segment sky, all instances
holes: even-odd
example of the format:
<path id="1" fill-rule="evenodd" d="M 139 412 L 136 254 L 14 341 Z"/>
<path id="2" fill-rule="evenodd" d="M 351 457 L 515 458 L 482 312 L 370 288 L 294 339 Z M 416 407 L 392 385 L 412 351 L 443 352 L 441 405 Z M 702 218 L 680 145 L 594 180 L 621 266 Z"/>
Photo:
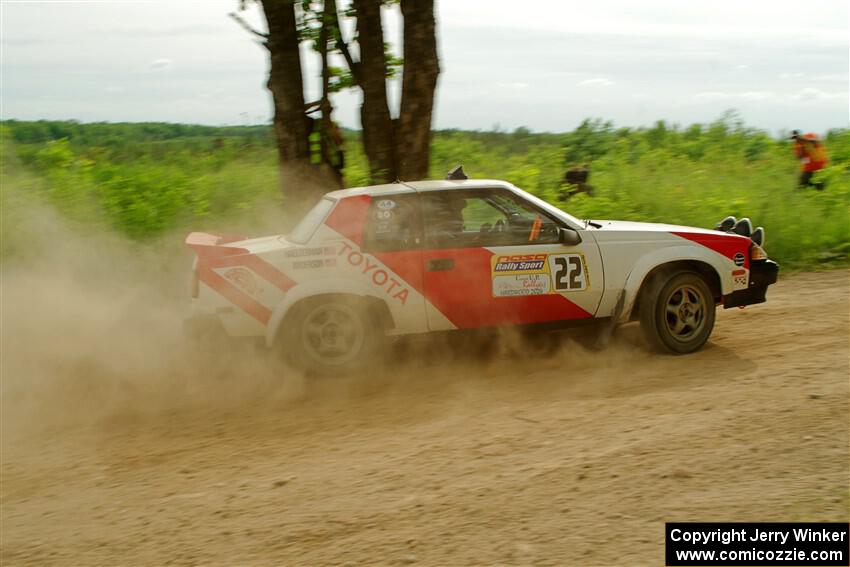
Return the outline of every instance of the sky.
<path id="1" fill-rule="evenodd" d="M 777 133 L 791 128 L 819 132 L 848 125 L 850 78 L 850 4 L 845 0 L 594 0 L 436 0 L 441 69 L 434 119 L 434 128 L 493 129 L 512 130 L 523 125 L 535 131 L 571 131 L 585 118 L 598 117 L 622 126 L 644 126 L 661 119 L 680 125 L 712 122 L 728 109 L 735 109 L 748 125 Z M 218 125 L 269 123 L 273 111 L 265 83 L 268 66 L 267 51 L 227 15 L 238 8 L 238 0 L 0 0 L 0 115 L 4 119 L 74 119 L 82 121 L 161 121 Z M 347 127 L 359 128 L 359 90 L 334 95 L 335 119 Z M 318 58 L 306 47 L 302 52 L 308 100 L 318 97 Z M 397 7 L 384 10 L 385 40 L 400 46 L 402 27 Z M 264 27 L 258 7 L 250 6 L 243 16 L 259 29 Z M 398 84 L 390 86 L 391 101 L 398 104 Z"/>

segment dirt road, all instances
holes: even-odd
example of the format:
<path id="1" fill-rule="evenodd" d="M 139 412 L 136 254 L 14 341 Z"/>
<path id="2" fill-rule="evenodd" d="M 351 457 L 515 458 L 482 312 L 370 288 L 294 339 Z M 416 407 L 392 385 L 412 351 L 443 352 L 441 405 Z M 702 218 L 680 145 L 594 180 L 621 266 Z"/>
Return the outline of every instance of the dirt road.
<path id="1" fill-rule="evenodd" d="M 2 480 L 2 565 L 495 565 L 662 565 L 664 521 L 848 521 L 848 383 L 850 274 L 845 270 L 782 277 L 763 306 L 719 312 L 715 333 L 704 351 L 683 358 L 645 353 L 633 327 L 624 327 L 610 350 L 589 353 L 570 341 L 554 356 L 499 355 L 485 364 L 463 359 L 447 360 L 425 355 L 398 368 L 394 379 L 378 376 L 349 381 L 273 380 L 251 365 L 188 383 L 177 370 L 166 378 L 176 385 L 153 397 L 142 386 L 123 386 L 122 402 L 101 407 L 102 385 L 66 389 L 49 403 L 31 399 L 18 409 L 14 391 L 4 397 Z M 91 362 L 74 372 L 129 373 L 138 361 L 129 358 L 123 371 Z"/>

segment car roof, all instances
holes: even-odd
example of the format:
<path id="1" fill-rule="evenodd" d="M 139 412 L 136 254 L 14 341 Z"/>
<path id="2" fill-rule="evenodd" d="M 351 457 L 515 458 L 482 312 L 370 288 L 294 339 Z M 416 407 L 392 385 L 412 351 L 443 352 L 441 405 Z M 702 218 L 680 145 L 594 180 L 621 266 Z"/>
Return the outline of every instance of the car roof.
<path id="1" fill-rule="evenodd" d="M 466 179 L 468 180 L 430 180 L 407 182 L 403 182 L 345 189 L 330 192 L 326 196 L 331 198 L 338 199 L 361 195 L 378 196 L 407 193 L 420 192 L 446 191 L 462 189 L 503 188 L 507 189 L 512 186 L 505 181 L 484 179 L 479 180 Z"/>

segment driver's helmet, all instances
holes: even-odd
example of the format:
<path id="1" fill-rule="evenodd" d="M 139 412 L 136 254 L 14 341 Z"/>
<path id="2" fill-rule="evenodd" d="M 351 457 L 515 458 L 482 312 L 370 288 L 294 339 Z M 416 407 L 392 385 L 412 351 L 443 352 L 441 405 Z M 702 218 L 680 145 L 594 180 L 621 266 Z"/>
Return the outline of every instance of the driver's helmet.
<path id="1" fill-rule="evenodd" d="M 463 210 L 466 206 L 466 200 L 457 196 L 449 195 L 441 195 L 441 198 L 431 200 L 430 205 L 430 229 L 435 233 L 442 233 L 444 237 L 452 234 L 459 235 L 464 231 Z"/>

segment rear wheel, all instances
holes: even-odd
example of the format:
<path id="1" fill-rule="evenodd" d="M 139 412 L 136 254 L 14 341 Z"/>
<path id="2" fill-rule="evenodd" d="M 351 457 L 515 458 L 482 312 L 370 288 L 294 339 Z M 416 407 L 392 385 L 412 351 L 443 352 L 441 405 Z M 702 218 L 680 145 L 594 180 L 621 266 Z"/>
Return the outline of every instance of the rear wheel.
<path id="1" fill-rule="evenodd" d="M 297 306 L 292 316 L 287 318 L 285 338 L 281 346 L 290 362 L 301 369 L 325 376 L 340 376 L 354 373 L 376 364 L 380 353 L 384 334 L 378 318 L 360 301 L 342 297 L 329 297 L 309 301 Z"/>
<path id="2" fill-rule="evenodd" d="M 653 347 L 677 354 L 687 354 L 700 349 L 708 339 L 713 329 L 715 318 L 715 304 L 713 295 L 708 285 L 699 273 L 687 271 L 658 277 L 641 299 L 640 310 L 640 322 L 643 333 Z"/>

